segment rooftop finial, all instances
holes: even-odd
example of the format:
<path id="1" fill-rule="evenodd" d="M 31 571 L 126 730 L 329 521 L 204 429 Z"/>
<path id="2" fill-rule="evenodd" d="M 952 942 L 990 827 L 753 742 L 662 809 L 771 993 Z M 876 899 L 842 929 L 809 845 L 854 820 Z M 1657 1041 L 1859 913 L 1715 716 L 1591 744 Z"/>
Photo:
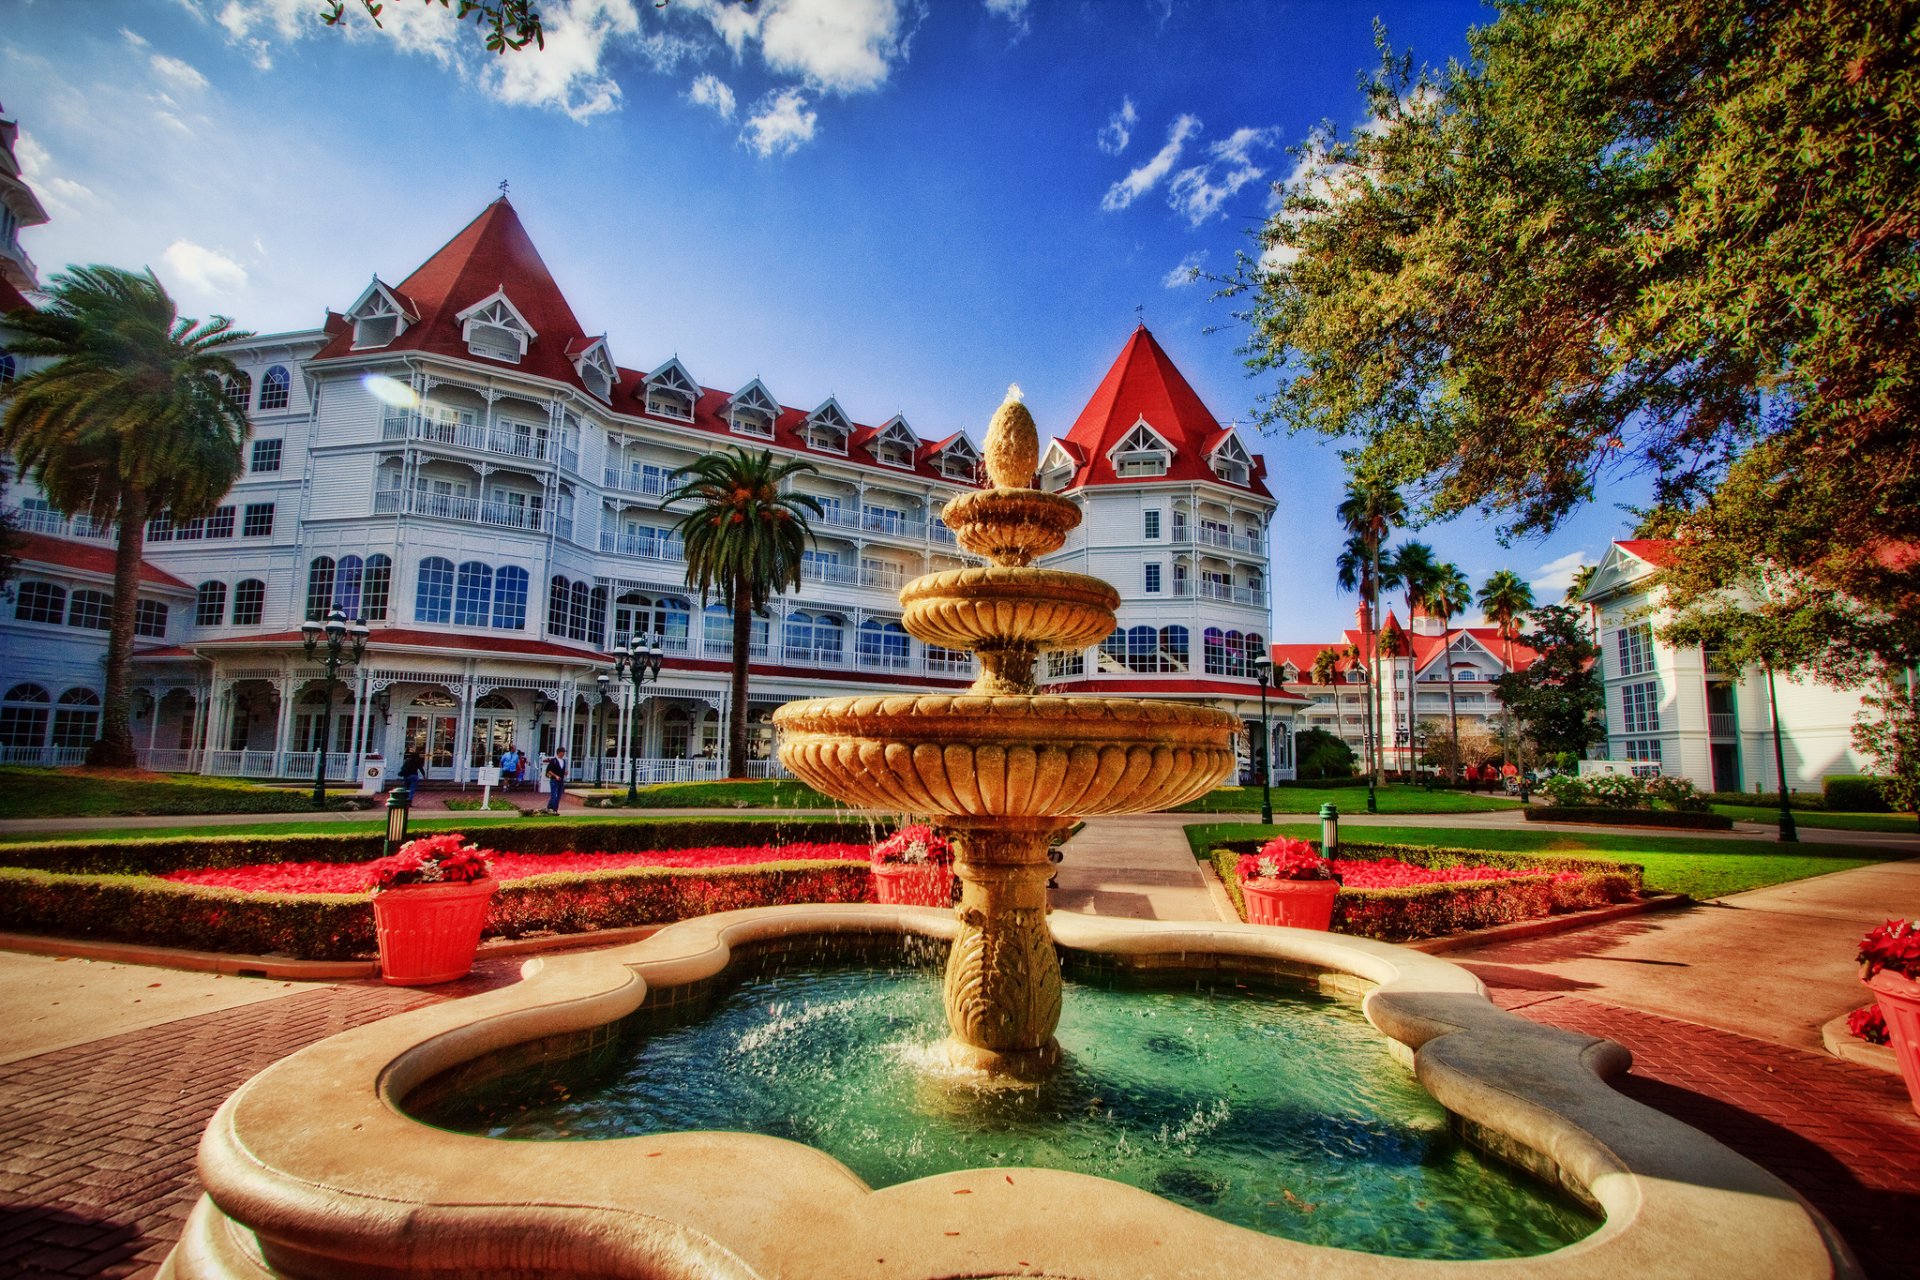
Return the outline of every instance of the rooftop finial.
<path id="1" fill-rule="evenodd" d="M 507 197 L 509 193 L 509 181 L 504 179 L 498 184 L 498 188 L 503 199 Z"/>

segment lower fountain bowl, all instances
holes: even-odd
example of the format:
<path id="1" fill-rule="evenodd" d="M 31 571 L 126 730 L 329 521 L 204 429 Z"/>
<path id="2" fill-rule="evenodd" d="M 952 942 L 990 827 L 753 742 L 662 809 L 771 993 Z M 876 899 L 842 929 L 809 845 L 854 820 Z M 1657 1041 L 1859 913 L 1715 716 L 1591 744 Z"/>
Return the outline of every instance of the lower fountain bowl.
<path id="1" fill-rule="evenodd" d="M 782 735 L 779 760 L 788 771 L 819 790 L 863 808 L 964 819 L 1049 819 L 1157 811 L 1178 806 L 1209 792 L 1234 771 L 1239 720 L 1228 712 L 1168 702 L 1045 695 L 902 695 L 832 698 L 789 703 L 773 714 Z"/>

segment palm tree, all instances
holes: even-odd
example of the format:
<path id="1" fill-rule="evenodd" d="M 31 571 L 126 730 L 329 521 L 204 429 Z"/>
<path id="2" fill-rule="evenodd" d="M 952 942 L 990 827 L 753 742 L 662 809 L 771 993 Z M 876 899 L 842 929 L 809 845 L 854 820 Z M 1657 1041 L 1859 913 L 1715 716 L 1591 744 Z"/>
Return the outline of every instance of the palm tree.
<path id="1" fill-rule="evenodd" d="M 1407 609 L 1406 627 L 1408 664 L 1406 725 L 1410 743 L 1415 720 L 1414 687 L 1414 651 L 1411 641 L 1414 611 L 1425 609 L 1430 587 L 1440 568 L 1431 546 L 1423 542 L 1410 541 L 1400 545 L 1382 565 L 1382 589 L 1400 589 L 1403 593 Z"/>
<path id="2" fill-rule="evenodd" d="M 733 635 L 727 761 L 729 779 L 746 778 L 749 647 L 753 614 L 765 612 L 771 594 L 800 586 L 804 550 L 812 535 L 804 513 L 821 514 L 821 504 L 808 494 L 780 491 L 791 476 L 818 472 L 812 464 L 802 461 L 776 462 L 770 449 L 754 454 L 737 447 L 708 455 L 672 473 L 677 484 L 662 505 L 684 500 L 695 504 L 677 523 L 675 530 L 684 544 L 687 588 L 700 593 L 703 608 L 714 593 L 723 596 L 732 611 Z"/>
<path id="3" fill-rule="evenodd" d="M 1487 620 L 1495 625 L 1503 641 L 1505 667 L 1510 673 L 1513 668 L 1513 645 L 1519 629 L 1519 619 L 1533 610 L 1535 604 L 1530 586 L 1513 571 L 1504 568 L 1491 575 L 1479 592 L 1478 603 Z M 1503 734 L 1503 756 L 1508 753 Z"/>
<path id="4" fill-rule="evenodd" d="M 1459 730 L 1455 694 L 1455 683 L 1450 628 L 1451 620 L 1472 604 L 1471 584 L 1457 564 L 1446 563 L 1438 566 L 1434 577 L 1427 590 L 1425 606 L 1428 612 L 1439 620 L 1442 626 L 1443 654 L 1446 668 L 1451 746 L 1449 768 L 1450 780 L 1457 785 L 1459 778 Z"/>
<path id="5" fill-rule="evenodd" d="M 91 766 L 128 767 L 136 762 L 131 733 L 130 662 L 146 524 L 164 509 L 181 521 L 210 514 L 240 474 L 250 426 L 244 409 L 225 395 L 225 384 L 238 370 L 216 347 L 252 336 L 218 315 L 206 323 L 180 317 L 175 304 L 153 273 L 89 265 L 53 276 L 44 308 L 11 313 L 8 346 L 14 354 L 52 359 L 11 388 L 0 424 L 0 443 L 58 511 L 118 526 L 101 732 L 86 758 Z"/>
<path id="6" fill-rule="evenodd" d="M 1342 592 L 1357 592 L 1362 605 L 1360 613 L 1362 644 L 1356 649 L 1349 645 L 1351 661 L 1364 664 L 1371 663 L 1372 627 L 1377 614 L 1378 592 L 1374 559 L 1361 535 L 1351 533 L 1336 559 L 1336 584 Z M 1362 697 L 1365 731 L 1363 738 L 1365 768 L 1368 775 L 1373 777 L 1374 763 L 1373 707 L 1370 689 L 1363 688 Z M 1368 666 L 1369 682 L 1375 673 Z"/>
<path id="7" fill-rule="evenodd" d="M 1364 545 L 1370 570 L 1367 580 L 1376 586 L 1381 581 L 1380 548 L 1394 527 L 1405 518 L 1405 505 L 1397 489 L 1374 476 L 1354 475 L 1349 481 L 1346 495 L 1337 508 L 1336 513 L 1344 528 Z M 1369 710 L 1374 722 L 1378 722 L 1381 683 L 1370 624 L 1363 639 L 1370 654 L 1372 698 Z M 1380 781 L 1378 738 L 1374 735 L 1374 757 L 1370 765 L 1370 773 L 1376 784 Z"/>

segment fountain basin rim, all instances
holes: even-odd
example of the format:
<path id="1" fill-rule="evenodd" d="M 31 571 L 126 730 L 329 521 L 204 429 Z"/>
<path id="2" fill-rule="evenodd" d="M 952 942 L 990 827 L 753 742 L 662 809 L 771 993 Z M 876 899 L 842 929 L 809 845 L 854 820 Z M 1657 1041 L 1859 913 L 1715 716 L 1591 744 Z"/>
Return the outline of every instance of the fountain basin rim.
<path id="1" fill-rule="evenodd" d="M 220 1108 L 200 1148 L 208 1191 L 170 1265 L 173 1277 L 260 1275 L 235 1261 L 265 1254 L 335 1275 L 499 1269 L 536 1259 L 554 1274 L 733 1276 L 853 1274 L 885 1256 L 893 1275 L 1040 1273 L 1140 1280 L 1302 1270 L 1331 1277 L 1466 1277 L 1471 1263 L 1397 1259 L 1302 1244 L 1228 1225 L 1135 1189 L 1078 1173 L 1028 1169 L 963 1171 L 873 1191 L 823 1152 L 755 1134 L 675 1134 L 591 1142 L 507 1142 L 434 1130 L 401 1114 L 396 1100 L 431 1075 L 505 1045 L 606 1025 L 638 1005 L 649 983 L 668 987 L 720 972 L 739 943 L 845 931 L 953 935 L 950 912 L 852 905 L 766 908 L 682 921 L 637 944 L 528 962 L 524 983 L 349 1030 L 288 1057 L 247 1083 Z M 1698 1275 L 1703 1256 L 1725 1273 L 1762 1270 L 1778 1279 L 1858 1274 L 1843 1246 L 1783 1183 L 1695 1131 L 1614 1092 L 1603 1078 L 1626 1068 L 1626 1053 L 1610 1043 L 1527 1022 L 1492 1005 L 1473 975 L 1439 958 L 1361 939 L 1241 924 L 1176 924 L 1052 916 L 1060 945 L 1121 959 L 1213 954 L 1264 957 L 1370 983 L 1364 1007 L 1373 1023 L 1412 1055 L 1420 1082 L 1465 1125 L 1542 1154 L 1607 1212 L 1593 1235 L 1553 1253 L 1501 1264 L 1555 1280 Z"/>
<path id="2" fill-rule="evenodd" d="M 1116 734 L 1134 733 L 1150 745 L 1186 744 L 1201 738 L 1209 745 L 1225 745 L 1225 736 L 1239 731 L 1240 720 L 1230 712 L 1171 701 L 1131 698 L 1049 694 L 908 694 L 900 695 L 856 695 L 791 701 L 773 712 L 773 722 L 788 733 L 882 737 L 890 741 L 954 743 L 1039 741 L 1096 745 L 1130 745 Z"/>

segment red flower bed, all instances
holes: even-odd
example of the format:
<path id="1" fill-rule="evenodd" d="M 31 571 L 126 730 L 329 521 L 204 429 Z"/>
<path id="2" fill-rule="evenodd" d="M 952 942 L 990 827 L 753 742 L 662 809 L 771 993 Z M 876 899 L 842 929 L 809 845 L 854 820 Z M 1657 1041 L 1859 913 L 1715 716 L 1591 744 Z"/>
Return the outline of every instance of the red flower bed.
<path id="1" fill-rule="evenodd" d="M 1441 868 L 1422 867 L 1388 857 L 1375 860 L 1333 859 L 1333 869 L 1346 887 L 1366 889 L 1412 887 L 1436 884 L 1502 880 L 1525 876 L 1546 876 L 1557 881 L 1572 881 L 1581 878 L 1580 873 L 1539 868 L 1508 868 L 1472 865 L 1458 865 Z"/>
<path id="2" fill-rule="evenodd" d="M 746 866 L 791 861 L 867 861 L 871 853 L 867 845 L 843 843 L 798 843 L 775 846 L 716 847 L 609 854 L 602 853 L 528 854 L 492 853 L 493 878 L 505 882 L 554 873 L 580 873 L 638 867 L 699 868 Z M 256 892 L 358 895 L 372 890 L 378 871 L 377 863 L 294 862 L 261 864 L 223 869 L 194 869 L 171 872 L 161 878 L 180 883 L 213 886 Z"/>

